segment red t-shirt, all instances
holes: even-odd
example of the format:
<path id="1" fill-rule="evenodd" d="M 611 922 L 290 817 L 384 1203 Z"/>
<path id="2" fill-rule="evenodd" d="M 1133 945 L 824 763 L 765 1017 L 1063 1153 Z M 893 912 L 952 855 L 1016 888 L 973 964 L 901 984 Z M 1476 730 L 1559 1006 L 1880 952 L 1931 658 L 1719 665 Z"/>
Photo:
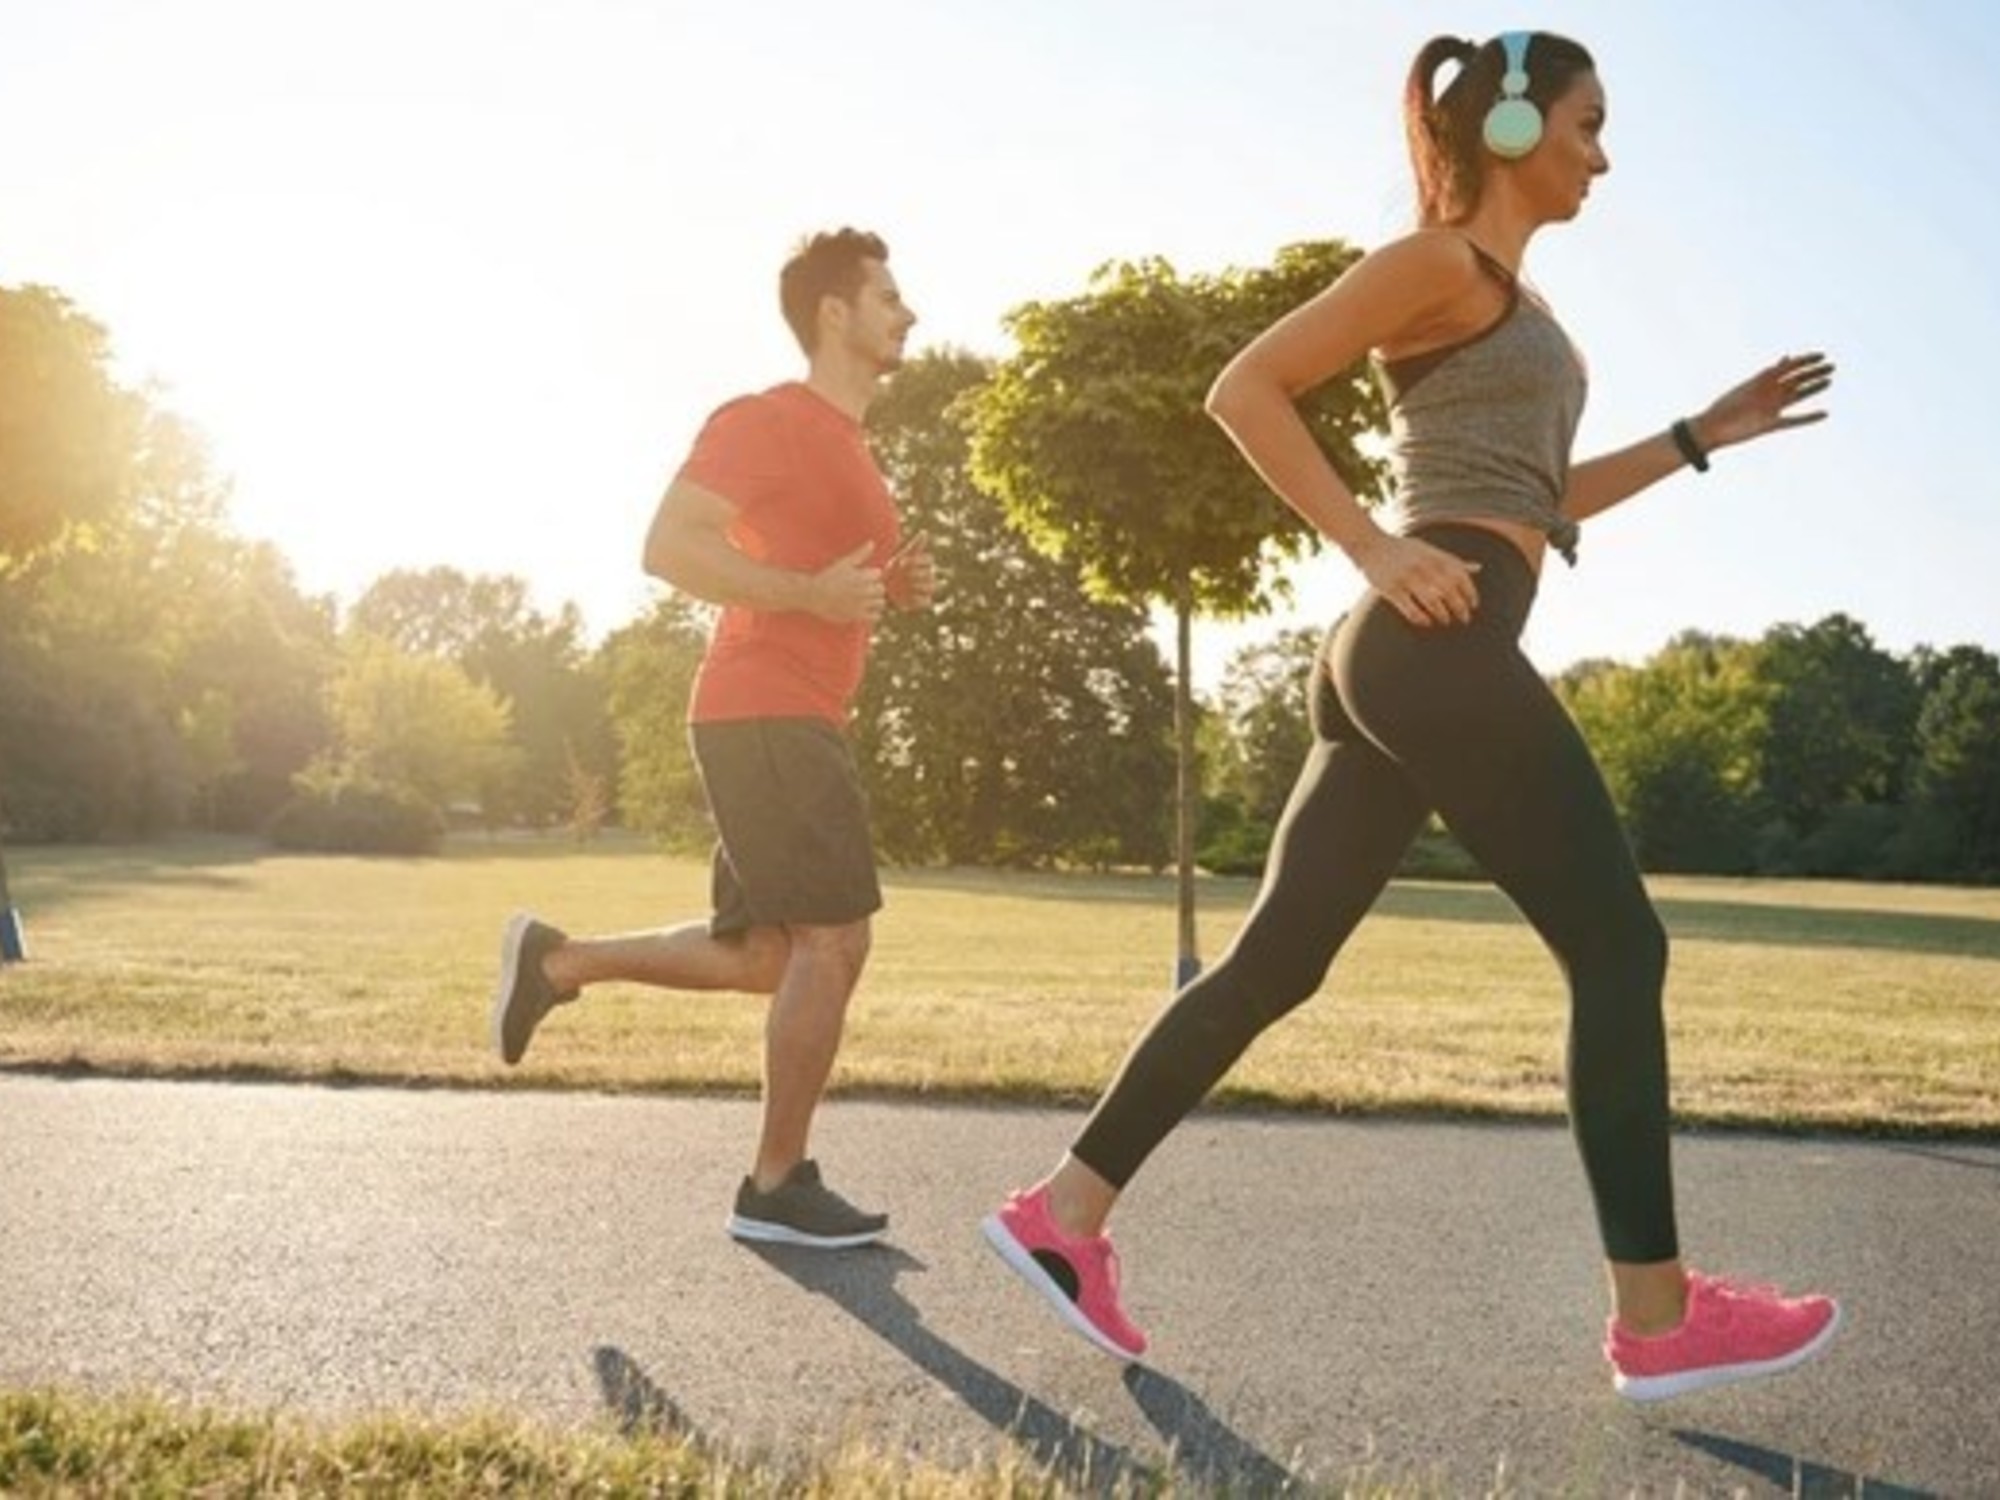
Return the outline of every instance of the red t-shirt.
<path id="1" fill-rule="evenodd" d="M 867 542 L 875 544 L 878 566 L 896 546 L 900 529 L 893 501 L 857 421 L 802 383 L 791 382 L 727 403 L 709 417 L 679 475 L 736 506 L 730 541 L 757 561 L 800 572 L 818 572 Z M 871 632 L 866 623 L 838 624 L 804 612 L 773 612 L 727 605 L 717 619 L 689 706 L 690 722 L 805 716 L 844 726 L 866 662 Z"/>

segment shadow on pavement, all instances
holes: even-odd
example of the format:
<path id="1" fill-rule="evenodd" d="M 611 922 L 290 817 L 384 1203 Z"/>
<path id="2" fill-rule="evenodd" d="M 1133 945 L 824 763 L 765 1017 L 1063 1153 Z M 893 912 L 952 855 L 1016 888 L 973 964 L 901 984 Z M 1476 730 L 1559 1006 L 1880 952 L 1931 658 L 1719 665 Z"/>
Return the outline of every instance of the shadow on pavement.
<path id="1" fill-rule="evenodd" d="M 1202 1488 L 1233 1496 L 1282 1495 L 1294 1486 L 1294 1475 L 1223 1422 L 1198 1396 L 1176 1380 L 1148 1366 L 1128 1365 L 1123 1382 L 1144 1416 L 1172 1447 L 1176 1471 Z"/>
<path id="2" fill-rule="evenodd" d="M 1036 1461 L 1072 1486 L 1107 1493 L 1123 1485 L 1146 1489 L 1155 1472 L 1118 1446 L 1106 1442 L 990 1370 L 927 1328 L 918 1309 L 895 1287 L 902 1272 L 925 1270 L 923 1263 L 901 1249 L 880 1245 L 842 1254 L 778 1245 L 745 1245 L 747 1249 L 808 1292 L 830 1299 L 926 1373 L 994 1428 L 1024 1446 Z"/>
<path id="3" fill-rule="evenodd" d="M 592 1351 L 592 1362 L 605 1406 L 618 1420 L 620 1432 L 625 1436 L 650 1435 L 687 1440 L 704 1449 L 709 1443 L 668 1395 L 621 1349 L 601 1345 Z"/>
<path id="4" fill-rule="evenodd" d="M 1716 1434 L 1677 1428 L 1672 1435 L 1680 1442 L 1779 1486 L 1782 1492 L 1802 1500 L 1856 1500 L 1864 1495 L 1870 1500 L 1942 1500 L 1931 1491 L 1900 1486 L 1883 1480 L 1838 1470 L 1754 1444 Z"/>
<path id="5" fill-rule="evenodd" d="M 1928 1160 L 1950 1165 L 1970 1168 L 2000 1175 L 2000 1156 L 1962 1153 L 1947 1147 L 1906 1142 L 1889 1141 L 1881 1143 L 1885 1150 L 1923 1157 Z"/>

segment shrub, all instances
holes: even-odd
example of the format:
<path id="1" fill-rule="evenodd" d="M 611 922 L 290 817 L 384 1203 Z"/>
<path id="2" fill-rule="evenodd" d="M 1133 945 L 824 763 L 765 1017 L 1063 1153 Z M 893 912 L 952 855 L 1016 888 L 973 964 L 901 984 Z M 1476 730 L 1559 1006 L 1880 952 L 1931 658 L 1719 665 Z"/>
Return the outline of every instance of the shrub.
<path id="1" fill-rule="evenodd" d="M 1477 862 L 1448 830 L 1434 822 L 1420 832 L 1403 859 L 1397 873 L 1400 878 L 1436 880 L 1485 880 L 1485 873 Z"/>
<path id="2" fill-rule="evenodd" d="M 439 809 L 420 794 L 405 788 L 350 779 L 328 782 L 307 782 L 273 819 L 267 834 L 278 848 L 299 851 L 410 855 L 435 854 L 441 846 L 446 823 Z"/>
<path id="3" fill-rule="evenodd" d="M 1813 832 L 1798 841 L 1793 859 L 1800 874 L 1817 877 L 1880 879 L 1891 875 L 1889 853 L 1905 820 L 1902 808 L 1884 804 L 1851 804 L 1833 808 Z"/>
<path id="4" fill-rule="evenodd" d="M 1261 877 L 1274 830 L 1272 826 L 1247 814 L 1238 797 L 1204 797 L 1197 826 L 1195 855 L 1197 866 L 1215 875 Z"/>

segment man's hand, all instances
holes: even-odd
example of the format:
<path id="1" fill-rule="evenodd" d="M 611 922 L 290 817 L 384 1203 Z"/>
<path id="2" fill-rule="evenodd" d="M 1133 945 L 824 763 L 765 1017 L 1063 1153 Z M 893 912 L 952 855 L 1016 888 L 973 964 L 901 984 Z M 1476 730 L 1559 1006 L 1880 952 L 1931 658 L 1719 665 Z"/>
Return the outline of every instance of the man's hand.
<path id="1" fill-rule="evenodd" d="M 806 593 L 805 610 L 820 618 L 837 624 L 874 623 L 883 611 L 887 598 L 882 569 L 868 565 L 866 561 L 875 551 L 875 543 L 867 542 L 811 577 Z"/>
<path id="2" fill-rule="evenodd" d="M 928 533 L 920 531 L 913 534 L 888 560 L 883 571 L 889 603 L 901 609 L 914 610 L 928 607 L 934 598 L 936 590 L 936 571 L 930 550 Z"/>

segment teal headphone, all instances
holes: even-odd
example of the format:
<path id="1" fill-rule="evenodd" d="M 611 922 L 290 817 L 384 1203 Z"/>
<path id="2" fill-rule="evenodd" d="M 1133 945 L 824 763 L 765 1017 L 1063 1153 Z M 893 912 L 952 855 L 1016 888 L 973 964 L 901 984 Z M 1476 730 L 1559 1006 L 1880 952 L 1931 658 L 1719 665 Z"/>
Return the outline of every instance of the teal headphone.
<path id="1" fill-rule="evenodd" d="M 1510 30 L 1499 39 L 1505 55 L 1505 70 L 1501 79 L 1500 96 L 1485 115 L 1482 132 L 1486 147 L 1502 159 L 1519 159 L 1533 151 L 1543 135 L 1543 117 L 1538 107 L 1526 96 L 1530 81 L 1527 69 L 1527 55 L 1532 33 Z"/>

